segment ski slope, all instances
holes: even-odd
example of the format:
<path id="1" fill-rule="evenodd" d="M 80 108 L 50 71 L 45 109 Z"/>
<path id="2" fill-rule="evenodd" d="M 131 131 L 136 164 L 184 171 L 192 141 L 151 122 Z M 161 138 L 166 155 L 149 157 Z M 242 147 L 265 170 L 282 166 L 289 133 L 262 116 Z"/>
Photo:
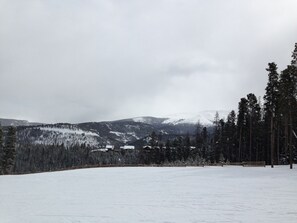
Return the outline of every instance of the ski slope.
<path id="1" fill-rule="evenodd" d="M 107 168 L 85 169 L 37 174 L 8 176 L 0 176 L 0 223 L 97 223 L 101 222 L 112 223 L 136 223 L 140 222 L 163 223 L 183 223 L 244 222 L 278 222 L 295 223 L 297 218 L 297 169 L 290 170 L 287 166 L 273 168 L 265 167 L 167 167 L 141 167 Z"/>

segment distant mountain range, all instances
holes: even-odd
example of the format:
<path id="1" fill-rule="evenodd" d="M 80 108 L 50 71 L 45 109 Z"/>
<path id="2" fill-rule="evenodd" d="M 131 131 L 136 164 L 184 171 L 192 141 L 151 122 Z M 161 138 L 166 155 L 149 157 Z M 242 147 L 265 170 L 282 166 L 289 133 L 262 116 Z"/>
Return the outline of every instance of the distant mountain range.
<path id="1" fill-rule="evenodd" d="M 158 134 L 162 135 L 163 140 L 171 138 L 188 133 L 193 134 L 196 129 L 198 120 L 202 125 L 211 127 L 216 111 L 206 111 L 195 114 L 179 114 L 168 116 L 167 118 L 145 117 L 139 117 L 115 121 L 95 122 L 91 122 L 74 124 L 64 123 L 50 124 L 32 123 L 25 120 L 1 119 L 0 120 L 2 126 L 17 126 L 17 130 L 18 143 L 23 144 L 44 144 L 48 145 L 55 144 L 63 144 L 66 146 L 79 145 L 84 144 L 96 147 L 103 146 L 110 144 L 117 146 L 128 144 L 140 144 L 145 142 L 150 134 L 154 131 Z M 219 111 L 220 118 L 225 118 L 229 112 Z"/>
<path id="2" fill-rule="evenodd" d="M 32 122 L 28 122 L 30 121 L 24 120 L 10 119 L 0 118 L 0 122 L 1 126 L 28 126 L 39 125 L 43 123 Z"/>

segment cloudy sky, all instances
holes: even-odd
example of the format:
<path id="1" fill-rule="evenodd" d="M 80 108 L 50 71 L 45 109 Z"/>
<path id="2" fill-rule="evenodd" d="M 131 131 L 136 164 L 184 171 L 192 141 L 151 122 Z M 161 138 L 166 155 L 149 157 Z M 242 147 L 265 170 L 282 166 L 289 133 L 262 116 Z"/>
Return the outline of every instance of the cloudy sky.
<path id="1" fill-rule="evenodd" d="M 205 110 L 227 110 L 236 109 L 240 98 L 251 92 L 259 96 L 263 96 L 267 78 L 266 68 L 268 62 L 275 61 L 282 70 L 291 60 L 291 53 L 297 38 L 297 0 L 208 0 L 62 0 L 0 0 L 0 117 L 26 119 L 31 121 L 54 122 L 76 122 L 110 120 L 147 115 L 161 117 L 170 114 L 189 112 L 193 113 Z"/>

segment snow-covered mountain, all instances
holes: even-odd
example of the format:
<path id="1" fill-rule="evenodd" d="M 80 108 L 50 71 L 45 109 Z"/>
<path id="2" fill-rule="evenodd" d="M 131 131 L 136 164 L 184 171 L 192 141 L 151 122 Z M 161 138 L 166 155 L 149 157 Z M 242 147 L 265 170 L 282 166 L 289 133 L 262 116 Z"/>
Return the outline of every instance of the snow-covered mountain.
<path id="1" fill-rule="evenodd" d="M 226 111 L 222 110 L 221 111 L 203 111 L 196 113 L 180 113 L 168 115 L 164 118 L 144 117 L 140 117 L 134 118 L 132 119 L 136 122 L 140 122 L 150 124 L 156 124 L 160 125 L 161 124 L 165 125 L 167 124 L 171 125 L 188 124 L 192 124 L 196 125 L 199 121 L 202 125 L 208 126 L 212 125 L 216 112 L 218 112 L 220 118 L 226 119 L 230 111 Z"/>
<path id="2" fill-rule="evenodd" d="M 187 114 L 187 113 L 171 115 L 165 118 L 147 117 L 140 117 L 122 120 L 106 122 L 93 122 L 74 124 L 64 123 L 40 125 L 31 125 L 26 122 L 15 122 L 24 125 L 18 125 L 17 131 L 18 141 L 21 144 L 42 144 L 49 145 L 56 144 L 68 146 L 81 145 L 83 144 L 95 147 L 103 146 L 107 144 L 110 144 L 118 146 L 126 144 L 131 144 L 140 142 L 154 131 L 158 134 L 162 134 L 166 138 L 175 137 L 178 135 L 189 133 L 191 134 L 195 132 L 198 120 L 203 126 L 211 126 L 217 111 L 205 111 L 195 114 Z M 224 111 L 219 111 L 220 118 L 226 118 L 228 112 Z"/>
<path id="3" fill-rule="evenodd" d="M 0 122 L 1 126 L 29 126 L 41 124 L 42 123 L 33 123 L 26 120 L 9 119 L 1 118 L 0 118 Z"/>
<path id="4" fill-rule="evenodd" d="M 62 144 L 67 147 L 84 144 L 88 146 L 97 147 L 106 146 L 104 145 L 110 144 L 118 146 L 136 141 L 148 135 L 155 130 L 153 126 L 147 124 L 127 121 L 118 121 L 114 122 L 95 122 L 75 124 L 62 123 L 33 126 L 19 126 L 17 129 L 18 144 L 39 144 L 50 145 L 54 144 L 58 145 Z"/>

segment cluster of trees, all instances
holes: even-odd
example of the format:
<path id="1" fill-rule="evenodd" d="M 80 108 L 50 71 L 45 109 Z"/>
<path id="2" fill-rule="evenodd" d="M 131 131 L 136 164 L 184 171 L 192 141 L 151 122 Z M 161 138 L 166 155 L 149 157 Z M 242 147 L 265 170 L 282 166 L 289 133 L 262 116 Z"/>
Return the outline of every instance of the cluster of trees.
<path id="1" fill-rule="evenodd" d="M 126 165 L 135 165 L 139 164 L 139 150 L 111 150 L 107 152 L 104 152 L 97 148 L 91 147 L 84 144 L 67 147 L 62 144 L 62 145 L 55 144 L 51 145 L 45 145 L 37 144 L 35 145 L 29 144 L 25 145 L 18 145 L 16 158 L 15 161 L 15 165 L 13 171 L 16 173 L 25 173 L 40 172 L 60 170 L 75 168 L 98 166 L 117 165 L 117 166 Z"/>
<path id="2" fill-rule="evenodd" d="M 234 111 L 229 114 L 227 120 L 220 120 L 217 118 L 214 123 L 215 129 L 213 139 L 217 146 L 215 149 L 227 159 L 234 162 L 247 161 L 257 161 L 262 160 L 272 165 L 289 163 L 292 169 L 292 164 L 296 159 L 296 137 L 295 130 L 297 126 L 297 42 L 295 48 L 292 54 L 292 60 L 285 70 L 279 72 L 276 63 L 269 63 L 266 70 L 268 73 L 268 81 L 265 91 L 263 106 L 258 98 L 252 93 L 240 99 L 237 116 Z"/>
<path id="3" fill-rule="evenodd" d="M 13 127 L 9 127 L 6 134 L 5 135 L 0 124 L 0 174 L 10 174 L 13 170 L 15 160 L 16 150 L 16 129 Z"/>
<path id="4" fill-rule="evenodd" d="M 168 140 L 164 143 L 160 138 L 159 134 L 157 138 L 155 132 L 152 132 L 149 144 L 143 147 L 144 148 L 139 148 L 140 152 L 139 153 L 139 163 L 147 165 L 153 164 L 164 165 L 182 165 L 186 164 L 193 165 L 198 165 L 204 163 L 204 161 L 201 157 L 201 153 L 197 148 L 193 146 L 193 138 L 188 134 L 185 136 L 178 136 L 172 140 Z"/>
<path id="5" fill-rule="evenodd" d="M 295 146 L 297 137 L 295 132 L 297 127 L 297 42 L 295 48 L 292 54 L 292 60 L 285 70 L 279 72 L 276 63 L 269 63 L 266 70 L 268 73 L 268 81 L 263 104 L 255 94 L 250 93 L 245 97 L 241 98 L 238 107 L 238 112 L 231 111 L 226 120 L 220 119 L 217 113 L 214 119 L 214 127 L 207 128 L 198 123 L 195 137 L 183 136 L 167 142 L 165 148 L 173 147 L 176 149 L 170 154 L 162 151 L 162 142 L 158 144 L 154 153 L 147 158 L 146 163 L 158 163 L 165 161 L 187 160 L 189 158 L 193 158 L 193 154 L 198 159 L 213 163 L 224 162 L 264 161 L 273 167 L 276 164 L 285 164 L 290 163 L 290 168 L 292 168 L 292 164 L 297 161 L 296 147 Z M 188 150 L 194 145 L 197 150 Z"/>

